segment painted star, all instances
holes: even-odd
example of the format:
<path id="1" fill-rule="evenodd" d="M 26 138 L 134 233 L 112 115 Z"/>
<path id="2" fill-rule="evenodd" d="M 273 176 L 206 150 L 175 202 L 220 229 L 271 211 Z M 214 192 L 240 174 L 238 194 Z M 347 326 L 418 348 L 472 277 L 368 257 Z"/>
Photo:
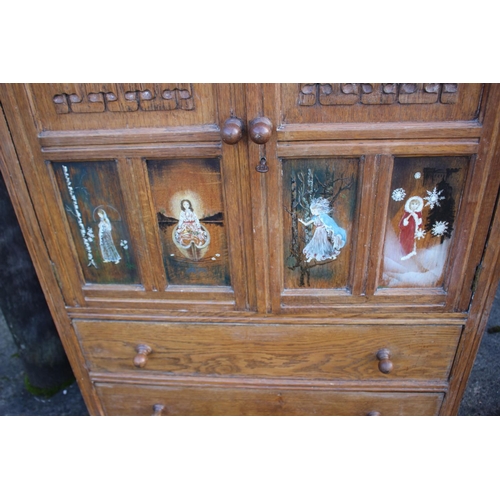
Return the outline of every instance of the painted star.
<path id="1" fill-rule="evenodd" d="M 428 191 L 427 192 L 428 196 L 423 198 L 428 201 L 427 202 L 425 206 L 430 206 L 431 209 L 433 209 L 435 205 L 440 206 L 439 202 L 445 198 L 444 196 L 440 196 L 442 192 L 442 190 L 438 192 L 437 191 L 436 187 L 435 186 L 432 192 Z"/>
<path id="2" fill-rule="evenodd" d="M 448 232 L 448 222 L 444 221 L 437 221 L 433 226 L 432 230 L 432 234 L 435 236 L 442 236 L 446 233 Z"/>

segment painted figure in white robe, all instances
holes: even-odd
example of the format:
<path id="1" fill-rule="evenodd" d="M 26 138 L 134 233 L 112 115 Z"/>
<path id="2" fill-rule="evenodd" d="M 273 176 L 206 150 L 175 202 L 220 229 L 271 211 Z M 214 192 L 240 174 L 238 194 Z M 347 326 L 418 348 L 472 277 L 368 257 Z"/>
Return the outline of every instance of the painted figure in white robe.
<path id="1" fill-rule="evenodd" d="M 100 220 L 98 225 L 99 229 L 99 241 L 101 253 L 104 263 L 113 262 L 116 264 L 120 263 L 121 258 L 117 251 L 113 241 L 112 232 L 112 226 L 107 214 L 102 208 L 97 211 Z"/>
<path id="2" fill-rule="evenodd" d="M 312 200 L 310 207 L 310 211 L 313 216 L 310 220 L 306 222 L 301 219 L 298 220 L 306 227 L 314 223 L 315 229 L 313 236 L 304 248 L 303 251 L 308 263 L 312 260 L 321 261 L 336 259 L 339 254 L 341 249 L 345 246 L 347 236 L 346 231 L 337 224 L 328 214 L 331 210 L 328 200 L 324 198 L 317 198 Z"/>
<path id="3" fill-rule="evenodd" d="M 200 222 L 197 216 L 194 212 L 190 201 L 186 199 L 181 201 L 181 211 L 179 217 L 179 221 L 174 231 L 174 239 L 177 244 L 186 249 L 190 248 L 192 245 L 199 249 L 205 248 L 210 243 L 210 237 L 208 232 L 204 226 Z"/>

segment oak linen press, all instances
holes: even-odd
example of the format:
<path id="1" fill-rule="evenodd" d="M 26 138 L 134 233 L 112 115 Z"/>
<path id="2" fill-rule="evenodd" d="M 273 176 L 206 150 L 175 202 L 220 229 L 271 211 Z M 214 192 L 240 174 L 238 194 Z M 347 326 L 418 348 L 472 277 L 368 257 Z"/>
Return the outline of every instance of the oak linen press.
<path id="1" fill-rule="evenodd" d="M 90 412 L 103 415 L 456 415 L 499 279 L 500 215 L 495 211 L 500 179 L 500 84 L 367 84 L 345 83 L 260 84 L 123 83 L 117 84 L 0 84 L 1 169 L 58 330 Z"/>

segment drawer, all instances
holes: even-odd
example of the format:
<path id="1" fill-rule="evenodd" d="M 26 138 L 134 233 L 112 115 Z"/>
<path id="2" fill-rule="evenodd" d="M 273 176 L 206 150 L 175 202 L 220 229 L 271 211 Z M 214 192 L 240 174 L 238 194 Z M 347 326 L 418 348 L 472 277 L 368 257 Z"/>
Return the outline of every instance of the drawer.
<path id="1" fill-rule="evenodd" d="M 286 415 L 351 416 L 363 416 L 372 413 L 383 415 L 403 415 L 414 416 L 437 415 L 443 398 L 443 393 L 386 393 L 364 392 L 340 392 L 325 390 L 297 390 L 282 388 L 253 389 L 221 387 L 154 386 L 98 383 L 96 387 L 106 415 L 123 415 L 140 416 L 153 415 L 158 406 L 162 407 L 161 414 L 166 416 L 209 415 L 227 415 L 238 416 L 243 415 L 282 416 Z"/>
<path id="2" fill-rule="evenodd" d="M 441 380 L 447 379 L 460 334 L 461 328 L 456 326 L 431 326 L 357 325 L 338 327 L 315 325 L 255 325 L 172 323 L 156 323 L 105 321 L 75 321 L 74 325 L 90 369 L 94 372 L 158 372 L 180 375 L 225 375 L 255 377 L 286 377 L 355 380 L 388 380 L 392 379 Z M 144 367 L 139 369 L 133 365 L 138 345 L 144 345 L 151 349 Z M 392 370 L 388 373 L 381 373 L 377 352 L 387 350 Z"/>

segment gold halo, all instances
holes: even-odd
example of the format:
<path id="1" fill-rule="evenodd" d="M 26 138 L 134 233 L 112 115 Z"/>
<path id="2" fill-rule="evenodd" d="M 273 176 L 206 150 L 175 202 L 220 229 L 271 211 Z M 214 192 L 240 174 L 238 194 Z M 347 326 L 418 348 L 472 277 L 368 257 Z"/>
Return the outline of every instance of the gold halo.
<path id="1" fill-rule="evenodd" d="M 184 190 L 174 193 L 168 202 L 169 206 L 170 213 L 176 218 L 178 218 L 181 210 L 181 201 L 185 199 L 190 201 L 194 212 L 200 220 L 205 216 L 204 210 L 204 206 L 202 200 L 198 194 L 190 190 Z"/>

